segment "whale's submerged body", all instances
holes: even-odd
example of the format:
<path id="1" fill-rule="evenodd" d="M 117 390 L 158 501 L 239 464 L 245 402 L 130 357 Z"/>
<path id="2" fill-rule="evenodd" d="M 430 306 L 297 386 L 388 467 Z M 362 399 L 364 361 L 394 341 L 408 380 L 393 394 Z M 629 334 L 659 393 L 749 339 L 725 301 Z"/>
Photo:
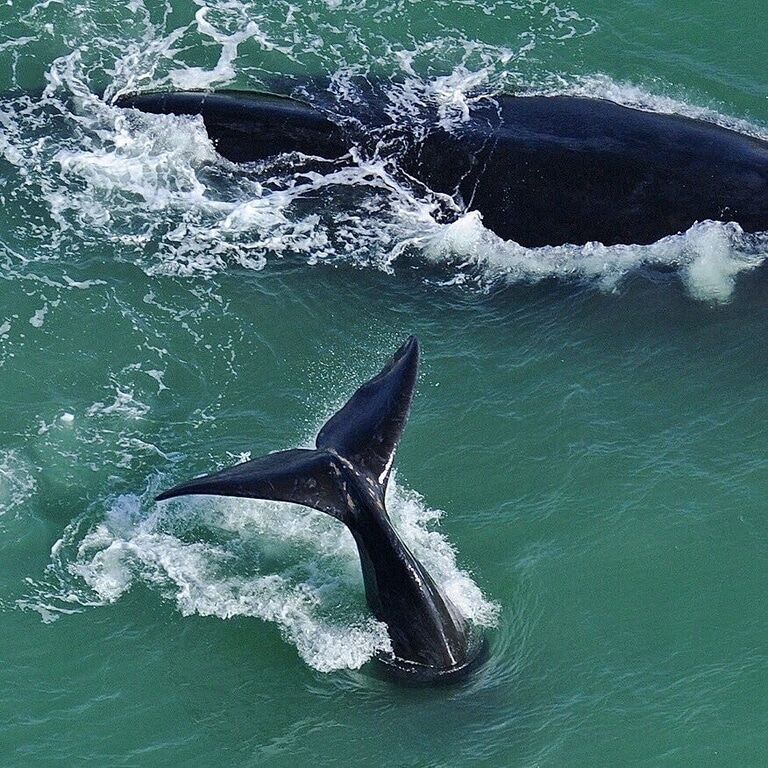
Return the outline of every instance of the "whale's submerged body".
<path id="1" fill-rule="evenodd" d="M 461 678 L 481 657 L 484 640 L 443 592 L 397 534 L 385 508 L 385 495 L 397 445 L 407 420 L 417 376 L 420 344 L 411 336 L 379 374 L 359 388 L 345 405 L 318 432 L 315 449 L 296 449 L 273 453 L 179 485 L 159 495 L 158 500 L 193 494 L 218 495 L 277 500 L 298 503 L 329 514 L 344 523 L 351 532 L 358 547 L 367 602 L 375 616 L 387 626 L 393 651 L 378 658 L 397 677 L 424 683 Z"/>
<path id="2" fill-rule="evenodd" d="M 598 241 L 604 244 L 647 244 L 687 229 L 700 220 L 735 221 L 747 232 L 768 231 L 768 142 L 712 124 L 677 115 L 640 111 L 603 100 L 564 96 L 542 97 L 499 96 L 472 107 L 466 120 L 447 128 L 441 127 L 436 111 L 425 105 L 426 120 L 418 131 L 386 122 L 376 104 L 357 120 L 336 122 L 325 113 L 300 100 L 253 92 L 224 91 L 211 93 L 195 92 L 147 93 L 119 97 L 117 104 L 149 112 L 200 115 L 219 153 L 235 162 L 256 161 L 289 151 L 349 163 L 349 148 L 366 144 L 358 126 L 399 139 L 401 148 L 395 160 L 399 172 L 438 193 L 451 195 L 461 210 L 479 210 L 485 225 L 502 237 L 529 247 Z"/>

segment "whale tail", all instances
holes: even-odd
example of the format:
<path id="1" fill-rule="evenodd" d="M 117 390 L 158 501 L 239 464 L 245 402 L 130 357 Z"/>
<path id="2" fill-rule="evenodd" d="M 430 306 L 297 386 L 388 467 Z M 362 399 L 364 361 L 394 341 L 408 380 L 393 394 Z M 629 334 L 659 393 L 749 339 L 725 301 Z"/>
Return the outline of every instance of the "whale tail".
<path id="1" fill-rule="evenodd" d="M 407 420 L 417 378 L 420 349 L 417 337 L 411 336 L 377 375 L 359 387 L 343 407 L 332 416 L 321 429 L 316 438 L 316 449 L 295 449 L 273 453 L 176 486 L 158 495 L 158 501 L 185 495 L 219 495 L 293 502 L 319 510 L 350 524 L 345 484 L 349 472 L 363 479 L 367 488 L 372 489 L 382 503 L 398 443 Z"/>

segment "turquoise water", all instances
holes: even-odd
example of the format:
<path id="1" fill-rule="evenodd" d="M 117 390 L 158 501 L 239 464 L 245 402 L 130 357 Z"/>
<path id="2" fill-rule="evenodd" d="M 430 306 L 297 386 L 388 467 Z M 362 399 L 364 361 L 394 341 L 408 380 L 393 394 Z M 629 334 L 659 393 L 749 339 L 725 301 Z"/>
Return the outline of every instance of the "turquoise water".
<path id="1" fill-rule="evenodd" d="M 745 237 L 735 226 L 706 223 L 647 248 L 586 246 L 531 251 L 498 240 L 471 214 L 450 225 L 433 222 L 433 201 L 415 197 L 374 160 L 328 179 L 295 179 L 283 163 L 242 170 L 219 159 L 195 120 L 129 115 L 108 105 L 117 92 L 164 87 L 294 87 L 308 77 L 331 74 L 341 110 L 353 75 L 392 76 L 393 109 L 407 121 L 411 99 L 438 98 L 447 120 L 458 119 L 467 100 L 498 91 L 580 93 L 709 119 L 761 137 L 768 133 L 765 63 L 768 40 L 761 4 L 602 2 L 332 3 L 147 3 L 94 2 L 12 3 L 0 15 L 0 404 L 0 764 L 11 766 L 613 766 L 763 766 L 768 759 L 766 554 L 768 303 L 765 239 Z M 400 448 L 389 505 L 403 536 L 463 611 L 488 629 L 490 659 L 471 679 L 454 688 L 410 689 L 382 680 L 368 660 L 388 639 L 366 608 L 352 539 L 329 517 L 287 505 L 204 498 L 154 505 L 153 494 L 177 481 L 248 456 L 307 443 L 323 420 L 412 332 L 421 336 L 424 360 L 411 420 Z"/>

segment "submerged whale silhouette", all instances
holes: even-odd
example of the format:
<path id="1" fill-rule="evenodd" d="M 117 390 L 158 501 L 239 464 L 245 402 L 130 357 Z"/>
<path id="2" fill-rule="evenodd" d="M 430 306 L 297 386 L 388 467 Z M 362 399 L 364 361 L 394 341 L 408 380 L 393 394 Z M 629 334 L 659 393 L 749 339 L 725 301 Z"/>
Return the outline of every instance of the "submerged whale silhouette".
<path id="1" fill-rule="evenodd" d="M 393 652 L 377 657 L 398 677 L 418 681 L 454 680 L 476 663 L 484 646 L 482 638 L 441 590 L 394 530 L 385 506 L 386 490 L 400 436 L 406 424 L 416 382 L 419 357 L 419 341 L 411 335 L 380 373 L 361 386 L 317 434 L 316 449 L 295 449 L 273 453 L 176 486 L 156 496 L 158 501 L 189 494 L 219 495 L 274 500 L 297 503 L 327 513 L 344 523 L 353 535 L 359 553 L 367 601 L 374 615 L 387 626 Z"/>
<path id="2" fill-rule="evenodd" d="M 420 125 L 398 125 L 386 117 L 385 98 L 373 91 L 356 119 L 334 122 L 324 112 L 296 99 L 255 92 L 224 91 L 151 93 L 120 96 L 115 104 L 154 113 L 201 115 L 218 152 L 234 162 L 253 161 L 288 152 L 352 163 L 349 151 L 353 145 L 373 153 L 382 135 L 400 148 L 392 158 L 396 172 L 454 200 L 458 210 L 479 210 L 485 225 L 502 237 L 529 247 L 598 241 L 604 244 L 647 244 L 688 229 L 699 220 L 735 221 L 747 232 L 768 231 L 768 142 L 715 125 L 682 116 L 641 111 L 603 100 L 569 96 L 523 97 L 501 95 L 472 106 L 466 120 L 442 128 L 436 108 L 424 103 Z"/>

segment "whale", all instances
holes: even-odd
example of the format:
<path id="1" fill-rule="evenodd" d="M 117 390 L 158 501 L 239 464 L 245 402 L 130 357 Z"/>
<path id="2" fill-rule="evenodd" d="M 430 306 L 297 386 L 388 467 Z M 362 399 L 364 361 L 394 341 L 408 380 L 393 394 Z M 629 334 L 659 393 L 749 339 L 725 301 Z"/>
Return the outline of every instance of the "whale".
<path id="1" fill-rule="evenodd" d="M 195 494 L 265 499 L 296 503 L 327 514 L 344 524 L 353 536 L 359 554 L 366 600 L 374 616 L 386 625 L 392 648 L 376 657 L 381 669 L 397 679 L 417 683 L 451 682 L 463 678 L 482 658 L 486 643 L 482 634 L 462 614 L 404 542 L 393 525 L 386 508 L 386 491 L 399 441 L 408 417 L 418 373 L 420 350 L 418 339 L 411 335 L 378 374 L 358 388 L 345 405 L 326 422 L 317 435 L 314 449 L 292 449 L 272 453 L 172 487 L 157 496 L 157 501 Z"/>
<path id="2" fill-rule="evenodd" d="M 340 118 L 318 98 L 300 99 L 260 92 L 232 91 L 145 92 L 118 96 L 115 105 L 151 113 L 201 116 L 213 144 L 223 157 L 237 163 L 255 162 L 287 153 L 302 157 L 306 167 L 315 171 L 355 161 L 361 156 L 385 157 L 392 172 L 418 192 L 431 191 L 437 200 L 450 200 L 450 205 L 438 206 L 440 220 L 449 221 L 469 211 L 480 212 L 484 225 L 500 237 L 530 247 L 599 242 L 605 245 L 648 244 L 681 232 L 702 221 L 736 222 L 746 233 L 768 232 L 768 142 L 716 124 L 680 115 L 643 111 L 601 99 L 572 96 L 522 96 L 502 94 L 471 104 L 464 119 L 446 125 L 435 105 L 425 102 L 416 121 L 397 121 L 386 113 L 386 93 L 372 87 L 356 113 Z"/>

